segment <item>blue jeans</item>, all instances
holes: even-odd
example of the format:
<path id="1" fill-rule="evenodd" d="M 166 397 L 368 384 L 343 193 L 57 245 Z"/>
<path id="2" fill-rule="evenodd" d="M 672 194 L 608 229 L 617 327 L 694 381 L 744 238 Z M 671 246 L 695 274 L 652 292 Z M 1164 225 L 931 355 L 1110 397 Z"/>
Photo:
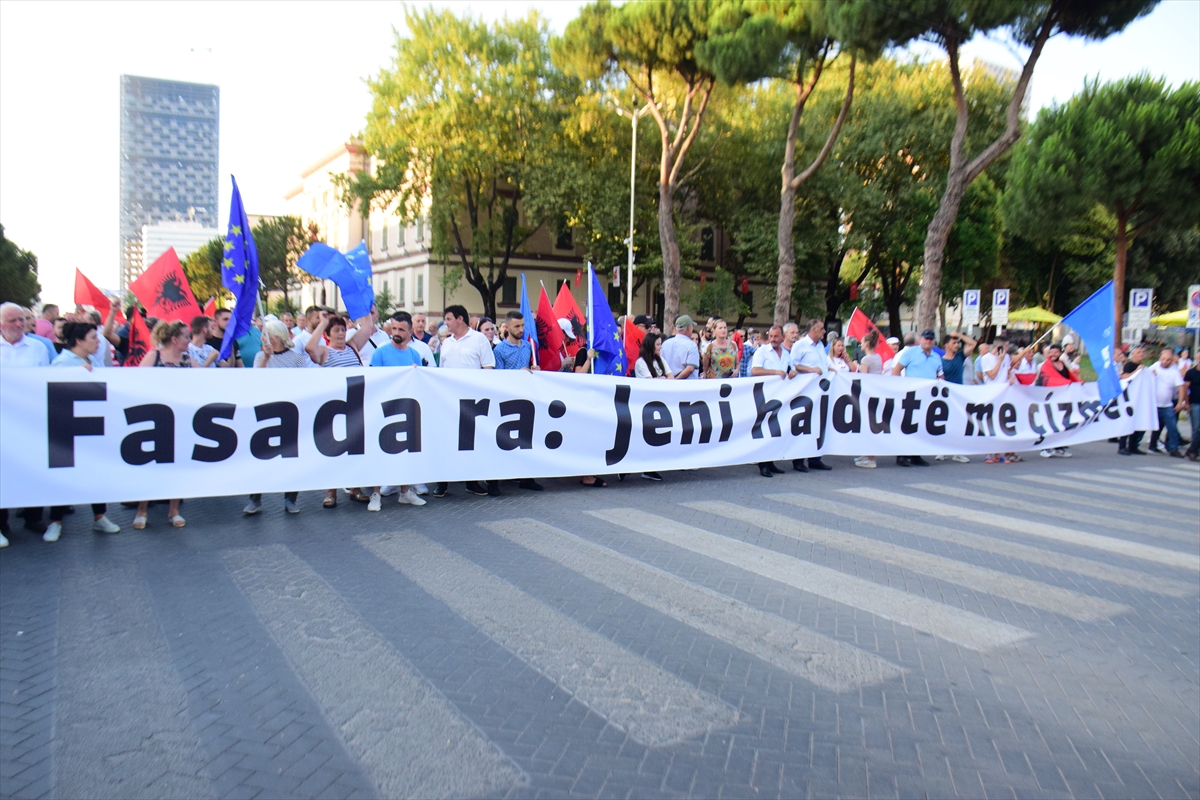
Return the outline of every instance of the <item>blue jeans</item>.
<path id="1" fill-rule="evenodd" d="M 1181 441 L 1177 425 L 1177 413 L 1173 405 L 1169 407 L 1158 407 L 1158 414 L 1161 428 L 1166 434 L 1165 448 L 1169 453 L 1177 450 Z"/>
<path id="2" fill-rule="evenodd" d="M 1191 435 L 1192 441 L 1187 451 L 1195 454 L 1200 452 L 1200 403 L 1193 403 L 1190 411 Z"/>

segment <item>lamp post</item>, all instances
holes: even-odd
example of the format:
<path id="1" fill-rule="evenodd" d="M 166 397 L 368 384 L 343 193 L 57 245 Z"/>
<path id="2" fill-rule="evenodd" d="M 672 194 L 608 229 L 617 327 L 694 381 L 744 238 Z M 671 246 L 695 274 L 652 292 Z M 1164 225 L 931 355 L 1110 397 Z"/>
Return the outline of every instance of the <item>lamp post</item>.
<path id="1" fill-rule="evenodd" d="M 627 290 L 626 317 L 632 321 L 634 249 L 633 241 L 635 217 L 636 159 L 638 122 L 642 116 L 648 112 L 651 107 L 650 102 L 635 111 L 626 110 L 614 101 L 613 105 L 616 112 L 621 115 L 631 119 L 632 133 L 631 157 L 629 236 L 626 240 L 627 248 Z"/>

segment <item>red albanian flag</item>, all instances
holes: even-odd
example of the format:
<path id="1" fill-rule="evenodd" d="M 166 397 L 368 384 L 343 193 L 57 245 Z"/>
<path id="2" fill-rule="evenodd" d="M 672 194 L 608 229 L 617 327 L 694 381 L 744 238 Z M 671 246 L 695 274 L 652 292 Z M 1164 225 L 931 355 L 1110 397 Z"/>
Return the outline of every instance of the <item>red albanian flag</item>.
<path id="1" fill-rule="evenodd" d="M 216 300 L 215 296 L 209 299 L 204 308 L 203 312 L 204 316 L 211 318 L 215 317 L 215 313 L 217 308 Z"/>
<path id="2" fill-rule="evenodd" d="M 628 375 L 632 376 L 634 372 L 634 368 L 639 357 L 640 349 L 644 339 L 645 334 L 638 326 L 634 324 L 631 318 L 627 316 L 625 320 L 624 343 L 628 367 Z"/>
<path id="3" fill-rule="evenodd" d="M 895 354 L 891 346 L 886 342 L 886 338 L 862 311 L 856 307 L 846 328 L 846 336 L 861 341 L 868 332 L 875 331 L 879 337 L 878 343 L 875 351 L 884 363 L 893 358 Z"/>
<path id="4" fill-rule="evenodd" d="M 544 286 L 542 286 L 534 322 L 536 326 L 539 344 L 538 353 L 540 370 L 555 372 L 561 370 L 561 353 L 564 337 Z"/>
<path id="5" fill-rule="evenodd" d="M 74 291 L 74 301 L 77 305 L 93 307 L 105 320 L 111 309 L 111 302 L 77 267 L 76 272 Z"/>
<path id="6" fill-rule="evenodd" d="M 169 248 L 128 287 L 146 309 L 147 316 L 154 317 L 162 320 L 190 322 L 202 312 L 191 290 L 183 269 L 173 248 Z"/>
<path id="7" fill-rule="evenodd" d="M 152 348 L 151 332 L 135 305 L 130 319 L 129 332 L 129 344 L 124 366 L 129 367 L 138 367 L 145 356 Z"/>
<path id="8" fill-rule="evenodd" d="M 586 346 L 588 340 L 586 318 L 573 296 L 566 282 L 561 286 L 552 310 L 558 319 L 569 319 L 575 338 L 564 343 L 567 355 L 573 357 L 580 348 Z"/>

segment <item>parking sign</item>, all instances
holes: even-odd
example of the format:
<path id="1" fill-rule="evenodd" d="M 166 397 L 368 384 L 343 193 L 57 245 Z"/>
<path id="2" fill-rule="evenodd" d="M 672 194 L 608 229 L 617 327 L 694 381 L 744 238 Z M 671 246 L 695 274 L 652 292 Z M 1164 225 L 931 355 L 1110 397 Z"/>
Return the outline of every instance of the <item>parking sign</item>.
<path id="1" fill-rule="evenodd" d="M 967 325 L 976 325 L 979 321 L 979 310 L 980 290 L 976 289 L 968 289 L 963 292 L 962 301 L 962 324 Z"/>
<path id="2" fill-rule="evenodd" d="M 1009 303 L 1009 289 L 996 289 L 993 293 L 992 318 L 992 323 L 998 327 L 1002 327 L 1007 326 L 1008 321 Z"/>
<path id="3" fill-rule="evenodd" d="M 1128 319 L 1127 327 L 1141 329 L 1149 328 L 1154 292 L 1153 288 L 1137 288 L 1130 289 Z"/>

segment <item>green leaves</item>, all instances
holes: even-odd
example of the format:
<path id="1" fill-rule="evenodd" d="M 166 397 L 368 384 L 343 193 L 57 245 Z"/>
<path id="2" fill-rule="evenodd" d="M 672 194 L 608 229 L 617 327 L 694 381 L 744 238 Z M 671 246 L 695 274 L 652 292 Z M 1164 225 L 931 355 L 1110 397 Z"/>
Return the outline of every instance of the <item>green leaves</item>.
<path id="1" fill-rule="evenodd" d="M 24 306 L 32 306 L 40 294 L 41 288 L 37 278 L 37 258 L 32 252 L 22 249 L 4 235 L 3 227 L 0 225 L 0 302 L 14 302 Z"/>

